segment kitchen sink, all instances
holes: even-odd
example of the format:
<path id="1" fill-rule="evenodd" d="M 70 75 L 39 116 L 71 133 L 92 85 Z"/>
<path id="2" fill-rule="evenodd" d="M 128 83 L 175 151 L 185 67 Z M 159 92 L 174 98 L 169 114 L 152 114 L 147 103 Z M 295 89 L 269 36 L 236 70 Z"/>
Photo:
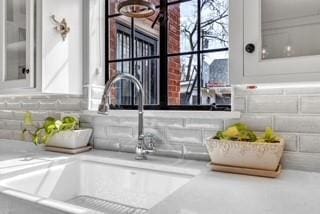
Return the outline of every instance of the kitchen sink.
<path id="1" fill-rule="evenodd" d="M 72 161 L 43 169 L 33 171 L 0 181 L 0 185 L 11 190 L 15 190 L 29 195 L 77 206 L 104 213 L 145 213 L 151 208 L 188 182 L 193 178 L 195 174 L 177 170 L 166 167 L 154 165 L 145 162 L 147 165 L 141 162 L 137 163 L 128 161 L 113 161 L 111 162 L 98 160 L 92 159 L 73 159 Z"/>

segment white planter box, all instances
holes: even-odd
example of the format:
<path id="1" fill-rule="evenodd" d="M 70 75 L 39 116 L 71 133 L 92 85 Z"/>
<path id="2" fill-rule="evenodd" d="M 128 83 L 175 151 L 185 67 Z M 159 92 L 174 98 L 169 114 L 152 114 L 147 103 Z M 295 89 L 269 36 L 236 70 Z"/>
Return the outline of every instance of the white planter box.
<path id="1" fill-rule="evenodd" d="M 241 167 L 247 168 L 269 170 L 275 171 L 279 165 L 283 153 L 284 147 L 284 141 L 282 138 L 279 143 L 267 143 L 247 142 L 231 141 L 221 140 L 217 140 L 210 138 L 207 141 L 207 147 L 212 163 L 221 165 Z"/>
<path id="2" fill-rule="evenodd" d="M 88 145 L 92 133 L 92 129 L 80 129 L 82 130 L 64 131 L 60 132 L 56 134 L 51 138 L 47 144 L 47 146 L 58 147 L 70 149 L 72 149 L 84 147 Z"/>

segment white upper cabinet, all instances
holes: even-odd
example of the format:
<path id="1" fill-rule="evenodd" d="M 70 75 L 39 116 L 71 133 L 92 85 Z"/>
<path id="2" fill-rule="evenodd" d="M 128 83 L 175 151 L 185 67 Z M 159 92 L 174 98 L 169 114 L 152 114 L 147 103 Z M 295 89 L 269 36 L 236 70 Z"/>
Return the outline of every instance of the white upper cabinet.
<path id="1" fill-rule="evenodd" d="M 83 7 L 83 0 L 0 0 L 0 94 L 17 93 L 43 93 L 66 94 L 82 94 L 83 84 L 83 54 L 84 50 L 83 27 L 84 14 Z M 70 31 L 64 39 L 59 31 L 59 27 L 57 22 L 60 22 L 64 19 Z M 56 21 L 52 20 L 52 15 L 55 15 Z"/>
<path id="2" fill-rule="evenodd" d="M 252 83 L 297 82 L 316 81 L 320 81 L 320 0 L 314 0 L 230 0 L 230 61 L 231 79 L 233 84 Z"/>
<path id="3" fill-rule="evenodd" d="M 34 75 L 35 71 L 34 58 L 34 28 L 35 6 L 33 0 L 2 0 L 0 3 L 0 56 L 0 89 L 19 88 L 34 88 Z"/>

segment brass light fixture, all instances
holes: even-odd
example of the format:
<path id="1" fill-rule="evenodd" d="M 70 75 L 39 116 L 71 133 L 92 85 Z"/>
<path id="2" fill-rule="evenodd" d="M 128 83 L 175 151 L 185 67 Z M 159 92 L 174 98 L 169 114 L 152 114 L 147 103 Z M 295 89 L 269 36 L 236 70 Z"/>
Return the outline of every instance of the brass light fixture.
<path id="1" fill-rule="evenodd" d="M 117 10 L 118 8 L 119 13 L 125 16 L 133 18 L 146 18 L 151 16 L 154 15 L 155 11 L 155 5 L 152 3 L 146 0 L 124 0 L 119 2 L 118 6 Z"/>

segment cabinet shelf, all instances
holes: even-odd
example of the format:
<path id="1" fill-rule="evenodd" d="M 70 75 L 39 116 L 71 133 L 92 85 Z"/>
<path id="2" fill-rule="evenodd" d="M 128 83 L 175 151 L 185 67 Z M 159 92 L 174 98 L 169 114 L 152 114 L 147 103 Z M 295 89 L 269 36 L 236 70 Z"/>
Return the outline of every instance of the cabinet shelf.
<path id="1" fill-rule="evenodd" d="M 10 51 L 26 51 L 26 41 L 20 41 L 18 42 L 14 42 L 7 45 L 7 50 Z"/>

